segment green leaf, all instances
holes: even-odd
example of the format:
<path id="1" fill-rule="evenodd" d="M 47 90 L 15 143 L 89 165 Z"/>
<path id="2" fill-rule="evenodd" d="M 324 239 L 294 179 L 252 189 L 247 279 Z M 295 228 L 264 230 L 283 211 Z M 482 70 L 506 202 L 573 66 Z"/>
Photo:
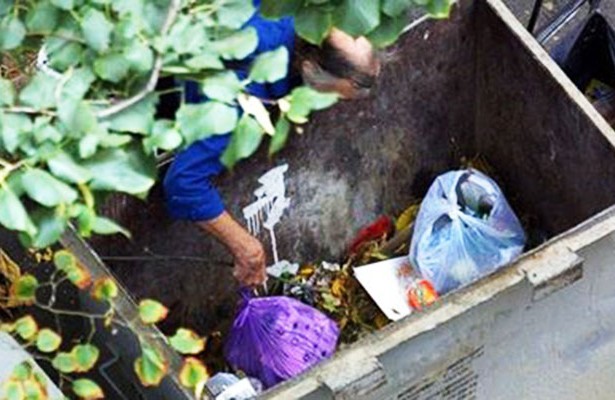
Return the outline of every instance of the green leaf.
<path id="1" fill-rule="evenodd" d="M 240 29 L 254 14 L 256 10 L 252 2 L 243 0 L 225 0 L 220 5 L 217 11 L 218 23 L 223 26 L 233 29 Z"/>
<path id="2" fill-rule="evenodd" d="M 3 383 L 3 387 L 5 395 L 5 400 L 26 400 L 24 388 L 21 382 L 12 380 L 8 380 Z"/>
<path id="3" fill-rule="evenodd" d="M 54 52 L 49 54 L 50 66 L 56 70 L 63 71 L 75 66 L 80 62 L 85 48 L 84 46 L 78 43 L 59 39 L 55 39 L 63 44 Z M 48 42 L 55 40 L 51 37 Z"/>
<path id="4" fill-rule="evenodd" d="M 34 338 L 38 331 L 38 325 L 34 319 L 31 315 L 27 315 L 15 321 L 15 330 L 19 337 L 27 341 Z"/>
<path id="5" fill-rule="evenodd" d="M 87 169 L 78 164 L 70 155 L 63 151 L 61 151 L 47 161 L 50 170 L 55 176 L 75 184 L 82 184 L 88 182 L 92 177 L 92 173 Z"/>
<path id="6" fill-rule="evenodd" d="M 126 134 L 114 134 L 110 133 L 102 137 L 99 144 L 103 147 L 121 147 L 130 143 L 133 139 L 132 135 Z"/>
<path id="7" fill-rule="evenodd" d="M 0 78 L 0 105 L 6 106 L 10 106 L 14 105 L 15 101 L 15 90 L 13 85 L 11 81 L 4 79 Z"/>
<path id="8" fill-rule="evenodd" d="M 10 14 L 9 16 L 5 17 L 0 20 L 0 50 L 11 50 L 20 46 L 26 35 L 26 28 L 20 19 Z"/>
<path id="9" fill-rule="evenodd" d="M 300 8 L 302 6 L 303 0 L 286 0 L 282 1 L 278 0 L 262 0 L 260 10 L 263 16 L 274 19 L 278 19 L 284 16 L 291 16 L 295 14 Z"/>
<path id="10" fill-rule="evenodd" d="M 324 109 L 329 107 L 337 102 L 337 95 L 332 93 L 321 93 L 309 87 L 304 86 L 294 89 L 290 96 L 289 100 L 291 104 L 290 110 L 288 111 L 287 116 L 290 121 L 300 124 L 307 122 L 307 118 L 312 111 Z"/>
<path id="11" fill-rule="evenodd" d="M 271 156 L 275 154 L 281 150 L 285 145 L 288 139 L 290 131 L 291 125 L 287 119 L 281 116 L 276 123 L 276 130 L 274 135 L 271 140 L 269 150 L 269 155 Z"/>
<path id="12" fill-rule="evenodd" d="M 143 355 L 135 361 L 134 367 L 135 371 L 143 386 L 147 387 L 158 386 L 168 371 L 168 361 L 154 348 L 143 346 Z"/>
<path id="13" fill-rule="evenodd" d="M 32 218 L 37 230 L 35 235 L 31 235 L 29 244 L 27 242 L 27 247 L 39 248 L 38 249 L 47 247 L 57 242 L 67 227 L 67 218 L 59 214 L 56 210 L 39 208 L 31 214 Z"/>
<path id="14" fill-rule="evenodd" d="M 73 348 L 71 352 L 74 358 L 76 363 L 76 367 L 75 372 L 87 372 L 91 370 L 99 359 L 100 353 L 99 349 L 95 346 L 91 344 L 86 344 L 84 345 L 78 345 Z"/>
<path id="15" fill-rule="evenodd" d="M 190 145 L 195 141 L 215 135 L 225 134 L 233 131 L 238 121 L 238 113 L 236 109 L 220 102 L 214 101 L 209 101 L 201 104 L 183 104 L 178 111 L 176 116 L 179 129 L 185 141 L 185 145 Z"/>
<path id="16" fill-rule="evenodd" d="M 154 62 L 154 54 L 151 48 L 139 41 L 135 40 L 131 45 L 125 48 L 123 55 L 126 60 L 131 70 L 142 73 L 148 72 L 153 68 Z"/>
<path id="17" fill-rule="evenodd" d="M 46 141 L 50 141 L 56 143 L 60 142 L 63 137 L 62 133 L 54 126 L 50 124 L 51 118 L 49 117 L 36 117 L 33 128 L 33 133 L 36 144 L 41 144 Z"/>
<path id="18" fill-rule="evenodd" d="M 228 168 L 233 168 L 237 162 L 250 156 L 257 150 L 262 140 L 264 132 L 263 129 L 254 118 L 244 115 L 239 122 L 231 138 L 231 140 L 221 158 L 221 162 Z"/>
<path id="19" fill-rule="evenodd" d="M 103 390 L 96 383 L 89 379 L 78 379 L 72 382 L 72 387 L 73 391 L 82 399 L 87 400 L 93 400 L 104 399 L 105 397 Z"/>
<path id="20" fill-rule="evenodd" d="M 30 12 L 27 14 L 26 25 L 29 31 L 34 32 L 53 32 L 58 24 L 59 14 L 59 10 L 47 1 L 41 1 L 36 3 Z"/>
<path id="21" fill-rule="evenodd" d="M 109 49 L 111 33 L 113 30 L 113 24 L 109 21 L 103 13 L 91 7 L 85 14 L 81 23 L 81 27 L 83 32 L 84 37 L 88 46 L 100 53 L 105 52 Z"/>
<path id="22" fill-rule="evenodd" d="M 328 11 L 324 10 L 320 7 L 303 7 L 297 14 L 295 25 L 295 27 L 297 34 L 312 44 L 320 45 L 329 33 L 333 25 L 333 21 L 332 14 Z"/>
<path id="23" fill-rule="evenodd" d="M 35 302 L 36 296 L 36 292 L 39 286 L 38 280 L 32 275 L 27 274 L 19 277 L 16 281 L 12 283 L 10 290 L 11 297 L 15 298 L 17 300 L 22 303 L 29 305 Z"/>
<path id="24" fill-rule="evenodd" d="M 425 8 L 432 18 L 449 18 L 452 2 L 452 0 L 430 0 L 425 7 Z"/>
<path id="25" fill-rule="evenodd" d="M 413 4 L 413 0 L 382 0 L 382 9 L 384 13 L 390 17 L 397 17 L 401 15 L 410 8 Z"/>
<path id="26" fill-rule="evenodd" d="M 32 367 L 30 363 L 26 361 L 24 361 L 16 366 L 13 370 L 11 374 L 10 379 L 14 379 L 17 380 L 22 381 L 26 380 L 30 378 L 32 374 Z"/>
<path id="27" fill-rule="evenodd" d="M 186 66 L 192 69 L 201 70 L 209 69 L 220 70 L 224 69 L 224 65 L 217 54 L 207 52 L 209 53 L 198 55 L 187 60 L 185 63 Z"/>
<path id="28" fill-rule="evenodd" d="M 63 98 L 60 103 L 58 112 L 60 118 L 70 132 L 71 136 L 81 136 L 97 130 L 98 128 L 98 122 L 96 117 L 92 108 L 88 103 L 74 99 Z"/>
<path id="29" fill-rule="evenodd" d="M 252 27 L 248 27 L 240 31 L 236 32 L 225 38 L 211 43 L 213 50 L 221 55 L 225 59 L 235 59 L 240 60 L 245 58 L 256 50 L 258 43 L 258 35 L 256 29 Z"/>
<path id="30" fill-rule="evenodd" d="M 159 322 L 165 319 L 168 313 L 168 309 L 158 302 L 150 299 L 144 299 L 139 304 L 139 315 L 142 322 L 146 324 L 154 324 Z"/>
<path id="31" fill-rule="evenodd" d="M 59 8 L 66 10 L 71 10 L 74 6 L 74 0 L 50 0 L 52 4 Z"/>
<path id="32" fill-rule="evenodd" d="M 196 333 L 190 330 L 182 328 L 179 328 L 174 336 L 170 337 L 169 340 L 170 345 L 177 351 L 182 354 L 187 355 L 195 355 L 203 351 L 205 346 L 205 340 L 197 335 Z"/>
<path id="33" fill-rule="evenodd" d="M 82 204 L 74 204 L 71 211 L 71 217 L 77 218 L 78 230 L 80 235 L 86 238 L 90 237 L 92 233 L 92 227 L 94 220 L 96 216 L 95 212 L 90 208 Z"/>
<path id="34" fill-rule="evenodd" d="M 28 140 L 32 132 L 32 122 L 28 116 L 21 114 L 4 114 L 0 113 L 0 125 L 2 144 L 5 150 L 10 153 L 14 153 L 20 145 Z"/>
<path id="35" fill-rule="evenodd" d="M 259 83 L 274 83 L 287 76 L 288 71 L 289 61 L 289 54 L 287 48 L 281 45 L 278 49 L 260 54 L 255 60 L 251 68 L 249 79 Z"/>
<path id="36" fill-rule="evenodd" d="M 133 20 L 137 17 L 143 16 L 144 9 L 144 5 L 142 1 L 126 0 L 118 0 L 114 1 L 110 1 L 114 10 L 121 16 L 130 16 Z"/>
<path id="37" fill-rule="evenodd" d="M 0 223 L 8 229 L 25 232 L 32 234 L 36 233 L 36 229 L 29 216 L 25 208 L 19 199 L 10 188 L 3 186 L 0 189 Z"/>
<path id="38" fill-rule="evenodd" d="M 341 4 L 336 10 L 334 17 L 334 25 L 347 33 L 354 36 L 358 36 L 367 34 L 378 26 L 380 22 L 380 0 L 372 0 L 368 1 L 362 0 L 342 0 Z"/>
<path id="39" fill-rule="evenodd" d="M 218 100 L 222 102 L 230 103 L 234 102 L 238 93 L 239 93 L 243 86 L 233 71 L 225 71 L 204 80 L 202 84 L 202 89 L 206 96 L 211 99 Z"/>
<path id="40" fill-rule="evenodd" d="M 62 96 L 70 97 L 75 100 L 82 100 L 90 89 L 91 85 L 96 79 L 96 77 L 90 69 L 85 67 L 76 69 L 70 74 L 70 77 L 63 87 Z"/>
<path id="41" fill-rule="evenodd" d="M 130 232 L 113 221 L 107 218 L 103 217 L 96 217 L 93 222 L 92 228 L 93 232 L 103 235 L 110 235 L 119 233 L 130 239 L 131 237 Z"/>
<path id="42" fill-rule="evenodd" d="M 109 302 L 118 296 L 119 292 L 118 288 L 114 280 L 108 277 L 103 277 L 96 280 L 93 286 L 92 292 L 92 296 L 95 300 L 100 301 L 107 301 Z"/>
<path id="43" fill-rule="evenodd" d="M 56 103 L 55 98 L 55 92 L 58 82 L 55 78 L 49 76 L 43 73 L 39 72 L 34 77 L 21 92 L 19 97 L 20 101 L 23 105 L 29 106 L 37 110 L 49 109 L 55 107 Z"/>
<path id="44" fill-rule="evenodd" d="M 137 36 L 141 30 L 140 23 L 140 11 L 133 15 L 138 17 L 130 16 L 122 16 L 120 20 L 116 24 L 114 32 L 114 36 L 118 42 L 124 42 L 129 43 L 132 41 L 136 41 L 138 40 Z M 140 2 L 136 2 L 124 2 L 124 4 L 129 4 L 136 5 L 141 7 L 144 5 Z M 122 2 L 114 2 L 114 9 L 116 5 Z M 119 40 L 120 38 L 125 40 Z"/>
<path id="45" fill-rule="evenodd" d="M 98 76 L 104 80 L 114 83 L 118 83 L 124 79 L 125 79 L 128 74 L 131 64 L 124 54 L 116 53 L 109 53 L 101 56 L 94 61 L 94 70 Z"/>
<path id="46" fill-rule="evenodd" d="M 60 352 L 54 357 L 52 361 L 52 366 L 57 370 L 63 373 L 72 373 L 76 371 L 77 367 L 77 363 L 75 359 L 73 354 L 64 352 Z"/>
<path id="47" fill-rule="evenodd" d="M 95 133 L 91 133 L 82 138 L 79 142 L 79 156 L 83 159 L 89 158 L 95 154 L 97 150 L 100 143 L 101 139 L 99 135 Z"/>
<path id="48" fill-rule="evenodd" d="M 91 171 L 94 177 L 90 183 L 90 188 L 94 190 L 117 191 L 135 195 L 141 195 L 149 191 L 154 184 L 157 172 L 155 162 L 152 157 L 147 157 L 139 146 L 135 144 L 131 144 L 125 148 L 111 148 L 100 151 L 94 156 L 83 162 L 83 166 Z"/>
<path id="49" fill-rule="evenodd" d="M 57 269 L 64 272 L 71 283 L 81 289 L 87 288 L 91 283 L 91 274 L 81 265 L 73 254 L 66 250 L 59 250 L 54 255 L 54 263 Z"/>
<path id="50" fill-rule="evenodd" d="M 381 20 L 381 23 L 376 29 L 369 33 L 367 37 L 374 46 L 382 48 L 390 45 L 397 41 L 397 40 L 407 25 L 408 21 L 407 17 L 403 13 L 400 17 L 392 18 L 384 15 Z"/>
<path id="51" fill-rule="evenodd" d="M 193 23 L 191 18 L 185 15 L 180 15 L 173 25 L 169 33 L 162 52 L 167 52 L 171 48 L 178 54 L 193 54 L 191 55 L 201 54 L 204 47 L 208 40 L 206 31 L 202 25 L 197 23 Z"/>
<path id="52" fill-rule="evenodd" d="M 78 196 L 76 191 L 71 187 L 55 178 L 45 171 L 38 169 L 29 169 L 23 174 L 22 179 L 26 193 L 34 200 L 47 207 L 53 207 L 63 203 L 69 203 L 75 202 Z"/>
<path id="53" fill-rule="evenodd" d="M 207 370 L 203 363 L 199 360 L 195 358 L 190 357 L 185 360 L 181 368 L 179 373 L 179 377 L 180 383 L 184 386 L 188 388 L 194 388 L 203 383 L 209 379 L 209 375 Z"/>
<path id="54" fill-rule="evenodd" d="M 153 129 L 152 135 L 144 140 L 144 147 L 148 153 L 155 149 L 160 149 L 168 151 L 174 150 L 182 144 L 183 139 L 175 125 L 175 121 L 165 120 L 159 120 L 155 122 Z"/>
<path id="55" fill-rule="evenodd" d="M 110 122 L 110 129 L 114 131 L 123 132 L 139 133 L 146 135 L 150 133 L 154 120 L 158 98 L 157 96 L 149 96 L 133 106 L 104 120 Z"/>
<path id="56" fill-rule="evenodd" d="M 61 344 L 62 340 L 61 336 L 52 330 L 47 328 L 44 328 L 39 331 L 37 338 L 36 346 L 38 350 L 44 353 L 50 353 L 54 352 L 58 349 Z"/>

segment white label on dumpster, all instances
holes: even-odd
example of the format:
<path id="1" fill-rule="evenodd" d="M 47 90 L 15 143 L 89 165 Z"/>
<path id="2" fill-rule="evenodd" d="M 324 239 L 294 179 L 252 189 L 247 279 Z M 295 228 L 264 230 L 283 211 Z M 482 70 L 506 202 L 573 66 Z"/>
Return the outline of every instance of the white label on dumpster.
<path id="1" fill-rule="evenodd" d="M 403 290 L 403 286 L 400 282 L 398 272 L 400 268 L 409 264 L 408 257 L 401 257 L 354 268 L 354 272 L 357 279 L 369 294 L 384 314 L 391 320 L 396 321 L 411 314 L 411 309 L 407 302 L 406 296 Z"/>

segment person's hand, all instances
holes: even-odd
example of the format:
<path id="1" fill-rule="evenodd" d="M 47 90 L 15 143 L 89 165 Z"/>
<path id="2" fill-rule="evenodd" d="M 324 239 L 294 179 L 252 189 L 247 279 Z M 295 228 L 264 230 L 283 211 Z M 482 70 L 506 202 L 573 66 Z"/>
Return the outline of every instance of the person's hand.
<path id="1" fill-rule="evenodd" d="M 233 255 L 235 259 L 235 266 L 233 274 L 236 279 L 244 286 L 253 287 L 263 284 L 266 280 L 266 255 L 263 246 L 259 240 L 250 235 L 245 235 L 233 251 Z"/>
<path id="2" fill-rule="evenodd" d="M 260 241 L 254 237 L 242 226 L 233 219 L 227 212 L 223 212 L 220 216 L 212 220 L 206 221 L 202 221 L 198 223 L 204 230 L 212 234 L 226 246 L 234 257 L 235 268 L 233 273 L 235 278 L 244 286 L 253 287 L 263 284 L 266 280 L 266 253 Z"/>

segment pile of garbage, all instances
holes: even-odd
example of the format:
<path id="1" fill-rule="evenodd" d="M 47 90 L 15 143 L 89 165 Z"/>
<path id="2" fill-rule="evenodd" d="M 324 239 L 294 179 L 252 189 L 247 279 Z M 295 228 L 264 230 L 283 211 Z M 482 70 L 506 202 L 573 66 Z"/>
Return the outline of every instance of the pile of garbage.
<path id="1" fill-rule="evenodd" d="M 520 222 L 496 182 L 483 173 L 471 168 L 445 173 L 436 179 L 421 202 L 414 202 L 396 220 L 383 215 L 361 230 L 349 245 L 346 259 L 339 263 L 321 261 L 302 265 L 280 260 L 267 270 L 270 277 L 267 287 L 257 292 L 244 291 L 241 305 L 225 347 L 226 360 L 233 369 L 255 380 L 265 389 L 298 375 L 334 354 L 338 344 L 352 343 L 363 336 L 411 313 L 422 311 L 437 301 L 439 297 L 474 282 L 508 263 L 521 254 L 526 243 L 526 236 Z"/>

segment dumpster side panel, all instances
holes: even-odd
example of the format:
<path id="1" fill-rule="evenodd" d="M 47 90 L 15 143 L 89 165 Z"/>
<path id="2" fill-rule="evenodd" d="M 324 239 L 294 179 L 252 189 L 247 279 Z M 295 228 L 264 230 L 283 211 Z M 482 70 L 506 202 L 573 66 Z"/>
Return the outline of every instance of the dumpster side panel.
<path id="1" fill-rule="evenodd" d="M 615 187 L 615 151 L 612 146 L 614 134 L 612 130 L 538 44 L 520 25 L 502 4 L 495 8 L 487 6 L 486 2 L 480 2 L 477 8 L 477 30 L 478 44 L 476 141 L 478 150 L 498 172 L 498 179 L 502 181 L 515 208 L 530 211 L 533 224 L 542 228 L 547 236 L 564 231 L 615 203 L 614 191 L 605 188 Z M 509 24 L 498 23 L 501 17 L 507 19 Z M 598 174 L 600 179 L 589 178 Z"/>

